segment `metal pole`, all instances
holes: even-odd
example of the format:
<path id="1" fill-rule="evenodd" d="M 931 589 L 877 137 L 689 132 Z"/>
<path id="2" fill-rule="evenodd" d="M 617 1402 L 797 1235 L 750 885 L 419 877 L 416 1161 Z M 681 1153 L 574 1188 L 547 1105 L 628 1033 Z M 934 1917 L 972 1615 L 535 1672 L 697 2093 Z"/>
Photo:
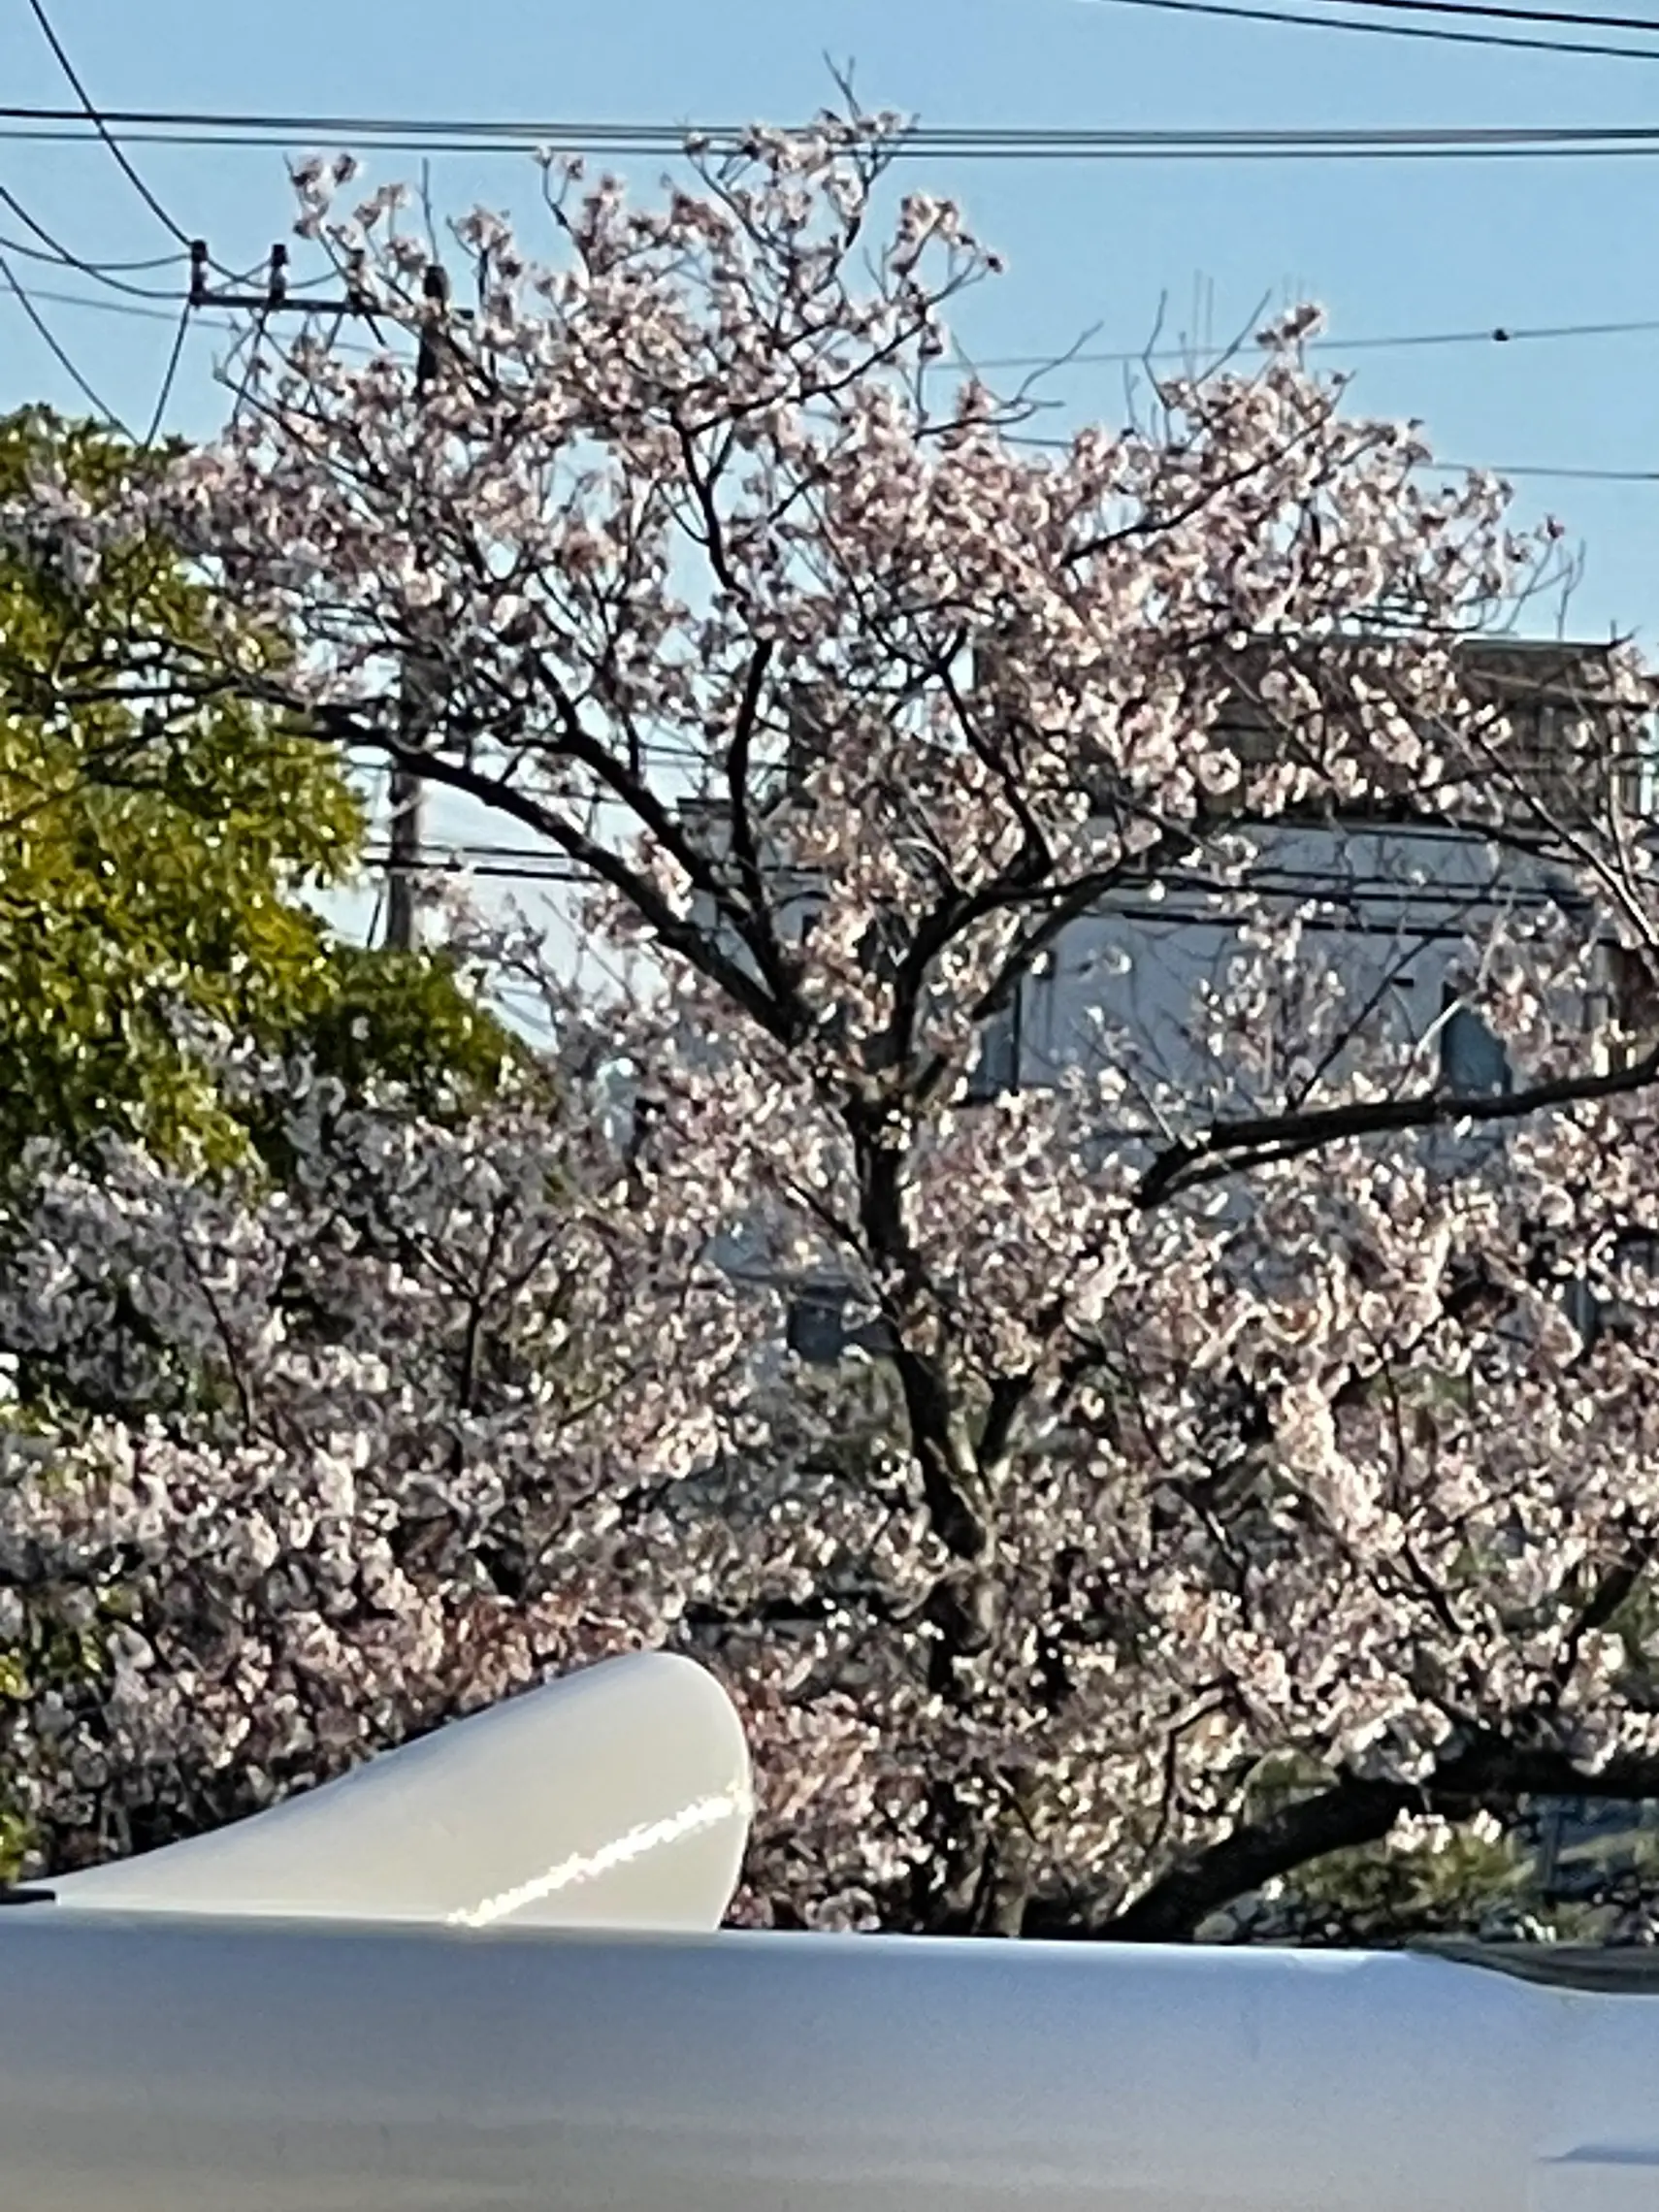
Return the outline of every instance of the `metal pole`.
<path id="1" fill-rule="evenodd" d="M 405 760 L 394 763 L 389 779 L 388 873 L 385 942 L 389 951 L 415 951 L 419 941 L 420 909 L 418 881 L 424 849 L 424 782 Z M 401 735 L 411 750 L 424 742 L 432 727 L 440 690 L 433 664 L 419 653 L 407 653 L 402 673 L 400 706 Z M 438 372 L 440 351 L 439 332 L 449 307 L 450 289 L 447 273 L 436 262 L 429 264 L 423 279 L 424 320 L 416 370 L 416 401 L 424 401 Z"/>

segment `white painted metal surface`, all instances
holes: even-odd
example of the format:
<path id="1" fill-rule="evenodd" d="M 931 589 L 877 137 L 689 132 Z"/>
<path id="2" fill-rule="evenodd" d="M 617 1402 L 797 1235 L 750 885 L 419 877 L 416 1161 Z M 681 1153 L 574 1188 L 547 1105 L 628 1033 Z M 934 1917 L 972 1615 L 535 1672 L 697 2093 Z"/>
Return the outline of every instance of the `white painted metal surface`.
<path id="1" fill-rule="evenodd" d="M 713 1680 L 689 1663 L 653 1656 L 602 1666 L 463 1723 L 239 1828 L 61 1884 L 61 1895 L 0 1909 L 0 2212 L 1659 2212 L 1659 1969 L 1591 1968 L 1620 1993 L 1425 1957 L 708 1935 L 733 1890 L 749 1813 L 749 1766 L 734 1712 Z"/>
<path id="2" fill-rule="evenodd" d="M 1654 2212 L 1659 2205 L 1659 1997 L 1559 1991 L 1441 1959 L 738 1935 L 692 1937 L 124 1919 L 40 1904 L 0 1911 L 0 2212 Z"/>
<path id="3" fill-rule="evenodd" d="M 740 1724 L 723 1690 L 700 1667 L 667 1654 L 643 1654 L 599 1665 L 438 1731 L 338 1780 L 211 1835 L 55 1882 L 60 1911 L 146 1911 L 405 1921 L 706 1930 L 719 1926 L 736 1885 L 751 1809 L 749 1761 Z"/>

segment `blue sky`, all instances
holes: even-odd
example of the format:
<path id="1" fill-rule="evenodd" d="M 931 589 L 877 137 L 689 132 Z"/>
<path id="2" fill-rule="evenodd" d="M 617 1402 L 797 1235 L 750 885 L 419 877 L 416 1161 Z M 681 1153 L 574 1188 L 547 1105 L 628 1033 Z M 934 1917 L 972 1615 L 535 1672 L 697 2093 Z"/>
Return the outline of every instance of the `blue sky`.
<path id="1" fill-rule="evenodd" d="M 581 7 L 525 0 L 289 0 L 277 11 L 240 0 L 54 0 L 55 22 L 97 98 L 107 106 L 664 120 L 797 117 L 826 95 L 825 51 L 855 59 L 863 92 L 938 123 L 1158 125 L 1621 124 L 1649 120 L 1659 57 L 1650 62 L 1554 57 L 1148 13 L 1096 0 L 616 0 Z M 1044 351 L 1098 325 L 1100 347 L 1140 345 L 1165 297 L 1170 327 L 1191 332 L 1199 288 L 1210 289 L 1218 334 L 1244 320 L 1264 294 L 1308 293 L 1327 303 L 1338 339 L 1658 316 L 1659 168 L 1642 158 L 1593 161 L 942 165 L 928 179 L 964 196 L 981 230 L 1008 251 L 1009 276 L 974 304 L 969 335 L 982 353 Z M 1439 450 L 1457 461 L 1659 470 L 1659 333 L 1561 342 L 1358 352 L 1356 406 L 1426 419 Z M 1526 480 L 1526 508 L 1558 511 L 1589 548 L 1573 626 L 1600 634 L 1610 622 L 1659 635 L 1655 566 L 1659 485 Z M 146 174 L 187 230 L 206 232 L 221 260 L 251 263 L 288 221 L 286 186 L 275 152 L 154 148 L 142 156 Z M 0 179 L 84 255 L 143 254 L 167 243 L 104 151 L 0 144 Z M 171 342 L 166 324 L 43 301 L 58 334 L 117 407 L 143 419 Z M 0 75 L 9 102 L 57 104 L 67 96 L 22 0 L 0 0 Z M 69 392 L 11 301 L 0 304 L 0 403 Z M 435 165 L 443 202 L 515 199 L 514 162 L 452 157 Z M 173 419 L 184 431 L 208 431 L 216 413 L 210 333 L 196 336 Z M 1118 372 L 1076 369 L 1062 387 L 1078 412 L 1121 412 Z M 32 268 L 29 280 L 48 289 L 86 290 L 85 281 Z"/>
<path id="2" fill-rule="evenodd" d="M 1093 0 L 620 0 L 580 7 L 548 0 L 288 0 L 278 9 L 227 0 L 52 0 L 57 28 L 104 106 L 658 121 L 798 118 L 828 94 L 824 52 L 855 60 L 862 93 L 936 123 L 1095 126 L 1616 125 L 1650 121 L 1659 59 L 1602 61 L 1162 15 Z M 1202 291 L 1219 335 L 1245 321 L 1264 294 L 1318 297 L 1339 339 L 1659 317 L 1659 158 L 1588 161 L 944 165 L 916 179 L 962 196 L 980 232 L 1006 251 L 1010 274 L 974 302 L 966 334 L 981 354 L 1047 352 L 1096 327 L 1101 348 L 1140 346 L 1166 298 L 1166 329 L 1191 333 Z M 1647 335 L 1356 352 L 1356 407 L 1424 419 L 1439 451 L 1457 461 L 1659 471 L 1659 331 Z M 1571 627 L 1600 635 L 1611 623 L 1659 643 L 1659 486 L 1526 479 L 1522 511 L 1559 513 L 1589 554 Z M 159 196 L 228 263 L 251 264 L 290 220 L 286 183 L 276 152 L 153 148 L 139 156 Z M 0 144 L 0 179 L 84 256 L 155 252 L 168 243 L 103 149 Z M 117 408 L 144 420 L 172 341 L 169 324 L 43 301 L 57 333 Z M 67 95 L 22 0 L 0 0 L 0 76 L 9 103 L 63 104 Z M 72 395 L 11 301 L 0 301 L 0 405 Z M 435 191 L 445 206 L 517 201 L 526 174 L 512 159 L 436 161 Z M 194 336 L 171 421 L 206 434 L 223 403 L 211 379 L 212 334 Z M 1076 368 L 1061 387 L 1076 413 L 1121 414 L 1121 372 Z M 86 280 L 30 267 L 39 287 L 86 292 Z M 409 173 L 395 155 L 374 173 Z"/>

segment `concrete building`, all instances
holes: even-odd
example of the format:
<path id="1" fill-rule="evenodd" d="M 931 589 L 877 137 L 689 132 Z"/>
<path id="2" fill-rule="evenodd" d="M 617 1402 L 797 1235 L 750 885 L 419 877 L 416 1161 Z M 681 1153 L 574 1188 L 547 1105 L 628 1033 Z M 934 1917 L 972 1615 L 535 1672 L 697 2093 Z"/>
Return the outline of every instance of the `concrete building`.
<path id="1" fill-rule="evenodd" d="M 1287 912 L 1315 900 L 1322 911 L 1306 926 L 1339 963 L 1356 1000 L 1375 994 L 1400 1036 L 1431 1037 L 1448 1088 L 1484 1090 L 1506 1081 L 1501 1052 L 1472 1013 L 1452 1007 L 1451 972 L 1461 944 L 1501 910 L 1528 910 L 1570 889 L 1518 849 L 1445 820 L 1398 767 L 1374 761 L 1365 801 L 1251 826 L 1240 820 L 1256 851 L 1245 896 L 1231 901 L 1167 885 L 1157 901 L 1129 891 L 1067 927 L 1045 972 L 1028 978 L 1018 1000 L 988 1036 L 977 1081 L 982 1091 L 1051 1080 L 1060 1067 L 1089 1059 L 1104 1015 L 1173 1080 L 1205 1078 L 1189 1037 L 1195 992 L 1221 968 L 1237 941 L 1238 912 L 1249 898 Z M 1476 640 L 1466 648 L 1472 692 L 1505 710 L 1513 732 L 1503 748 L 1513 813 L 1522 816 L 1533 799 L 1563 825 L 1582 823 L 1606 803 L 1610 775 L 1633 819 L 1645 813 L 1649 763 L 1624 745 L 1582 745 L 1578 734 L 1594 722 L 1609 661 L 1606 646 Z M 1244 695 L 1221 725 L 1246 760 L 1260 763 L 1296 744 L 1296 734 Z M 1623 1004 L 1635 985 L 1610 946 L 1606 989 Z M 1320 689 L 1332 690 L 1328 647 Z"/>
<path id="2" fill-rule="evenodd" d="M 1422 1078 L 1465 1094 L 1505 1090 L 1512 1079 L 1502 1047 L 1460 996 L 1454 970 L 1470 939 L 1504 911 L 1524 913 L 1575 894 L 1518 843 L 1454 824 L 1399 768 L 1377 759 L 1368 764 L 1365 799 L 1252 824 L 1240 814 L 1227 827 L 1247 835 L 1255 855 L 1243 889 L 1207 886 L 1198 874 L 1120 892 L 1064 927 L 1040 970 L 1025 977 L 1012 1003 L 989 1025 L 969 1083 L 977 1099 L 1056 1081 L 1062 1070 L 1129 1057 L 1148 1078 L 1203 1094 L 1225 1080 L 1196 1040 L 1194 1011 L 1204 986 L 1223 974 L 1248 910 L 1316 908 L 1303 937 L 1343 978 L 1350 1003 L 1394 1045 L 1421 1047 Z M 1481 638 L 1463 647 L 1472 696 L 1502 709 L 1510 728 L 1501 752 L 1513 830 L 1538 827 L 1538 809 L 1568 828 L 1591 820 L 1614 795 L 1633 820 L 1646 814 L 1651 758 L 1600 705 L 1609 679 L 1609 646 Z M 1320 730 L 1306 733 L 1263 706 L 1257 687 L 1269 656 L 1248 656 L 1221 726 L 1243 758 L 1256 764 L 1316 748 L 1341 721 L 1348 648 L 1317 647 Z M 829 1360 L 870 1334 L 842 1329 L 840 1288 L 827 1281 L 799 1284 L 791 1341 L 805 1356 Z M 1641 1011 L 1642 981 L 1610 944 L 1601 987 L 1622 1012 Z M 802 737 L 800 764 L 828 739 L 810 728 Z M 796 888 L 801 909 L 810 906 L 810 889 Z"/>

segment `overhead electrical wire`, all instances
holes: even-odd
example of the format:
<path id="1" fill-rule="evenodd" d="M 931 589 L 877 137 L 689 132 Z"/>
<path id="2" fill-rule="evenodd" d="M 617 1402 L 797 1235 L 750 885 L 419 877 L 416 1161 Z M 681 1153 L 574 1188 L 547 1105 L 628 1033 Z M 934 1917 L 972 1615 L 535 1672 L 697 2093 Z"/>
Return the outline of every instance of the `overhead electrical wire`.
<path id="1" fill-rule="evenodd" d="M 1508 466 L 1481 465 L 1481 472 L 1505 478 L 1545 477 L 1560 479 L 1631 483 L 1659 483 L 1659 471 L 1611 469 L 1589 467 L 1541 467 L 1522 464 Z M 1473 464 L 1447 462 L 1437 465 L 1453 472 L 1464 472 L 1473 469 Z"/>
<path id="2" fill-rule="evenodd" d="M 156 257 L 141 261 L 85 263 L 63 251 L 26 244 L 16 240 L 7 240 L 7 249 L 15 255 L 53 267 L 64 268 L 104 278 L 113 271 L 153 271 L 183 265 L 185 257 L 178 254 Z M 158 291 L 157 297 L 172 297 Z"/>
<path id="3" fill-rule="evenodd" d="M 1199 879 L 1178 888 L 1202 901 L 1198 906 L 1162 903 L 1138 909 L 1146 919 L 1167 927 L 1215 926 L 1225 921 L 1225 907 L 1240 898 L 1316 902 L 1327 917 L 1337 917 L 1337 927 L 1364 923 L 1361 909 L 1384 904 L 1395 913 L 1402 935 L 1412 938 L 1459 933 L 1443 918 L 1461 909 L 1466 913 L 1489 904 L 1494 889 L 1471 883 L 1415 886 L 1378 871 L 1334 880 L 1317 872 L 1273 870 L 1233 889 L 1221 890 Z M 397 856 L 376 840 L 363 851 L 363 868 L 382 876 L 393 869 L 402 873 L 556 887 L 593 885 L 595 876 L 551 848 L 493 847 L 457 842 L 430 846 L 419 856 Z M 1559 907 L 1559 898 L 1546 888 L 1510 889 L 1503 893 L 1505 904 L 1523 913 L 1547 913 Z M 1411 920 L 1415 911 L 1442 917 L 1439 927 Z"/>
<path id="4" fill-rule="evenodd" d="M 1659 334 L 1659 317 L 1530 326 L 1499 326 L 1338 338 L 1328 335 L 1305 342 L 1309 349 L 1341 353 L 1454 347 L 1520 346 L 1537 342 L 1564 342 Z M 1146 361 L 1184 361 L 1188 348 L 1144 346 L 1103 350 L 1085 348 L 1070 353 L 1004 355 L 945 359 L 927 364 L 932 373 L 1007 372 L 1100 366 L 1130 366 Z M 171 322 L 173 314 L 165 308 L 42 286 L 30 286 L 33 298 L 99 312 Z M 227 318 L 202 317 L 227 330 L 238 327 Z M 380 349 L 362 345 L 349 348 L 370 355 Z M 10 250 L 17 250 L 11 242 L 0 241 Z"/>
<path id="5" fill-rule="evenodd" d="M 0 276 L 16 297 L 19 306 L 62 369 L 101 419 L 129 436 L 119 418 L 91 384 L 57 338 L 17 277 L 4 252 L 0 250 Z"/>
<path id="6" fill-rule="evenodd" d="M 57 34 L 42 0 L 25 0 L 62 73 L 77 97 L 87 119 L 142 199 L 163 227 L 186 249 L 190 246 L 191 239 L 150 188 L 110 131 Z"/>
<path id="7" fill-rule="evenodd" d="M 80 104 L 82 117 L 103 143 L 146 208 L 166 231 L 188 252 L 193 248 L 194 240 L 153 191 L 126 152 L 92 97 L 54 28 L 43 0 L 24 0 L 62 73 Z M 217 274 L 234 279 L 235 273 L 209 257 Z"/>
<path id="8" fill-rule="evenodd" d="M 740 148 L 748 134 L 740 125 L 687 130 L 662 125 L 461 123 L 377 117 L 249 116 L 99 111 L 74 66 L 41 0 L 24 0 L 81 105 L 81 112 L 0 107 L 0 139 L 84 138 L 88 127 L 106 146 L 147 209 L 185 250 L 192 242 L 122 148 L 124 135 L 151 144 L 258 146 L 297 136 L 369 139 L 385 150 L 511 151 L 525 145 L 675 152 L 695 136 L 713 150 Z M 1371 158 L 1635 154 L 1659 151 L 1659 130 L 1233 132 L 1126 132 L 915 127 L 895 141 L 895 155 L 1016 159 Z M 1453 30 L 1420 23 L 1381 22 L 1221 0 L 1089 0 L 1109 5 L 1543 52 L 1659 60 L 1659 49 Z M 1352 4 L 1415 16 L 1456 16 L 1659 34 L 1659 20 L 1506 6 L 1495 0 L 1352 0 Z M 67 268 L 139 299 L 168 299 L 164 291 L 126 283 L 113 271 L 165 268 L 176 256 L 125 263 L 92 263 L 71 253 L 2 185 L 0 198 L 48 249 L 0 241 L 26 258 Z M 1652 320 L 1622 323 L 1422 334 L 1345 342 L 1348 349 L 1634 334 L 1659 328 Z M 574 872 L 497 848 L 456 849 L 416 864 L 440 869 L 468 863 L 471 873 L 546 882 L 584 880 Z M 63 370 L 100 416 L 124 427 L 60 342 L 0 249 L 0 275 Z M 144 445 L 154 443 L 174 386 L 190 322 L 189 302 L 183 305 Z M 1659 483 L 1659 472 L 1515 466 L 1491 473 Z M 1150 359 L 1145 350 L 985 360 L 983 368 L 1036 368 Z M 69 304 L 121 309 L 121 303 L 59 294 Z M 1064 440 L 1025 439 L 1027 445 L 1062 445 Z M 161 310 L 132 306 L 123 311 L 157 316 Z"/>
<path id="9" fill-rule="evenodd" d="M 1560 341 L 1657 332 L 1659 320 L 1518 328 L 1507 332 L 1479 331 L 1415 334 L 1318 342 L 1336 350 L 1404 348 L 1421 345 L 1517 343 L 1533 340 Z M 175 317 L 160 308 L 37 286 L 24 287 L 13 276 L 10 287 L 25 302 L 33 301 L 171 323 Z M 1659 481 L 1659 470 L 1609 469 L 1545 464 L 1519 464 L 1489 471 L 1504 477 L 1642 483 Z M 1062 365 L 1130 364 L 1150 358 L 1145 348 L 1106 353 L 1080 353 L 1068 356 Z M 1049 365 L 1049 357 L 1011 356 L 988 358 L 970 365 L 981 370 L 1017 370 Z M 226 317 L 200 313 L 192 319 L 198 324 L 233 334 L 241 327 Z M 1070 439 L 1030 438 L 1020 442 L 1056 450 L 1067 449 Z M 1477 464 L 1448 462 L 1435 464 L 1454 472 L 1472 469 Z M 970 364 L 951 363 L 937 366 L 964 369 Z M 352 349 L 368 354 L 377 349 L 363 346 Z"/>
<path id="10" fill-rule="evenodd" d="M 123 300 L 112 300 L 84 293 L 30 284 L 29 296 L 38 301 L 134 318 L 170 323 L 174 320 L 173 313 L 165 307 L 138 304 Z M 225 316 L 205 315 L 200 319 L 217 328 L 232 331 L 240 327 Z M 0 240 L 0 244 L 10 251 L 12 242 Z"/>
<path id="11" fill-rule="evenodd" d="M 1435 456 L 1419 465 L 1423 470 L 1457 475 L 1477 473 L 1507 479 L 1530 478 L 1638 483 L 1659 482 L 1659 470 L 1604 468 L 1589 466 L 1531 464 L 1504 465 L 1464 461 Z M 1018 447 L 1061 452 L 1070 450 L 1072 440 L 1066 438 L 1007 433 L 1007 442 Z"/>
<path id="12" fill-rule="evenodd" d="M 1615 126 L 1350 127 L 1199 129 L 932 126 L 917 124 L 895 135 L 891 149 L 899 158 L 1172 160 L 1230 158 L 1288 159 L 1600 156 L 1659 152 L 1659 124 Z M 292 148 L 296 144 L 373 146 L 381 151 L 528 152 L 540 149 L 672 155 L 700 139 L 712 152 L 737 150 L 749 136 L 748 127 L 731 124 L 637 124 L 547 120 L 490 121 L 330 114 L 252 114 L 134 110 L 107 112 L 97 134 L 150 144 Z M 0 104 L 0 140 L 83 142 L 89 134 L 88 118 L 71 110 Z M 1103 4 L 1156 5 L 1194 13 L 1222 0 L 1103 0 Z M 1637 57 L 1659 60 L 1659 45 Z M 1342 18 L 1309 17 L 1340 28 Z"/>
<path id="13" fill-rule="evenodd" d="M 1338 5 L 1355 4 L 1370 9 L 1423 15 L 1497 19 L 1527 24 L 1545 24 L 1623 31 L 1641 35 L 1659 35 L 1659 18 L 1507 4 L 1507 0 L 1335 0 Z M 1321 5 L 1331 4 L 1331 0 L 1320 0 Z"/>
<path id="14" fill-rule="evenodd" d="M 1342 337 L 1327 335 L 1305 341 L 1306 349 L 1338 353 L 1448 348 L 1456 346 L 1490 347 L 1659 335 L 1659 317 L 1532 325 L 1496 325 L 1448 330 Z M 1075 367 L 1130 366 L 1149 361 L 1186 361 L 1191 348 L 1157 345 L 1098 350 L 1087 346 L 1067 353 L 947 357 L 925 365 L 933 374 L 1063 370 Z M 72 291 L 31 285 L 31 295 L 37 299 L 101 312 L 172 322 L 172 313 L 157 306 L 141 306 Z M 371 355 L 379 349 L 359 344 L 348 349 Z M 217 327 L 236 329 L 227 318 L 217 318 Z M 13 242 L 0 241 L 10 250 L 19 250 Z M 157 300 L 177 297 L 157 292 Z"/>
<path id="15" fill-rule="evenodd" d="M 1507 33 L 1456 29 L 1419 21 L 1369 20 L 1348 16 L 1313 14 L 1282 7 L 1244 4 L 1244 0 L 1085 0 L 1086 5 L 1136 7 L 1175 15 L 1187 15 L 1430 41 L 1438 44 L 1522 51 L 1549 55 L 1646 61 L 1659 59 L 1659 48 L 1646 49 L 1599 41 L 1546 38 L 1535 39 Z M 1374 5 L 1377 0 L 1341 0 L 1341 5 Z M 1640 33 L 1645 26 L 1633 22 L 1631 28 Z"/>
<path id="16" fill-rule="evenodd" d="M 158 393 L 143 441 L 143 449 L 146 451 L 153 446 L 164 423 L 167 407 L 172 396 L 191 320 L 191 305 L 187 300 L 179 311 L 174 341 Z"/>
<path id="17" fill-rule="evenodd" d="M 1352 338 L 1320 336 L 1303 342 L 1306 350 L 1350 352 L 1513 344 L 1659 333 L 1659 318 L 1640 318 L 1622 321 L 1537 326 L 1505 326 Z M 1186 361 L 1189 356 L 1189 347 L 1155 346 L 1099 351 L 1087 348 L 1060 354 L 947 358 L 930 365 L 938 372 L 1061 370 L 1075 366 L 1131 366 L 1144 361 Z"/>
<path id="18" fill-rule="evenodd" d="M 110 289 L 139 299 L 170 300 L 178 294 L 152 286 L 134 284 L 124 276 L 110 273 L 123 265 L 91 261 L 74 253 L 54 234 L 39 221 L 14 192 L 0 183 L 0 201 L 40 243 L 40 247 L 20 246 L 18 250 L 32 259 L 45 260 L 96 280 Z M 166 266 L 179 259 L 176 255 L 157 265 Z"/>

